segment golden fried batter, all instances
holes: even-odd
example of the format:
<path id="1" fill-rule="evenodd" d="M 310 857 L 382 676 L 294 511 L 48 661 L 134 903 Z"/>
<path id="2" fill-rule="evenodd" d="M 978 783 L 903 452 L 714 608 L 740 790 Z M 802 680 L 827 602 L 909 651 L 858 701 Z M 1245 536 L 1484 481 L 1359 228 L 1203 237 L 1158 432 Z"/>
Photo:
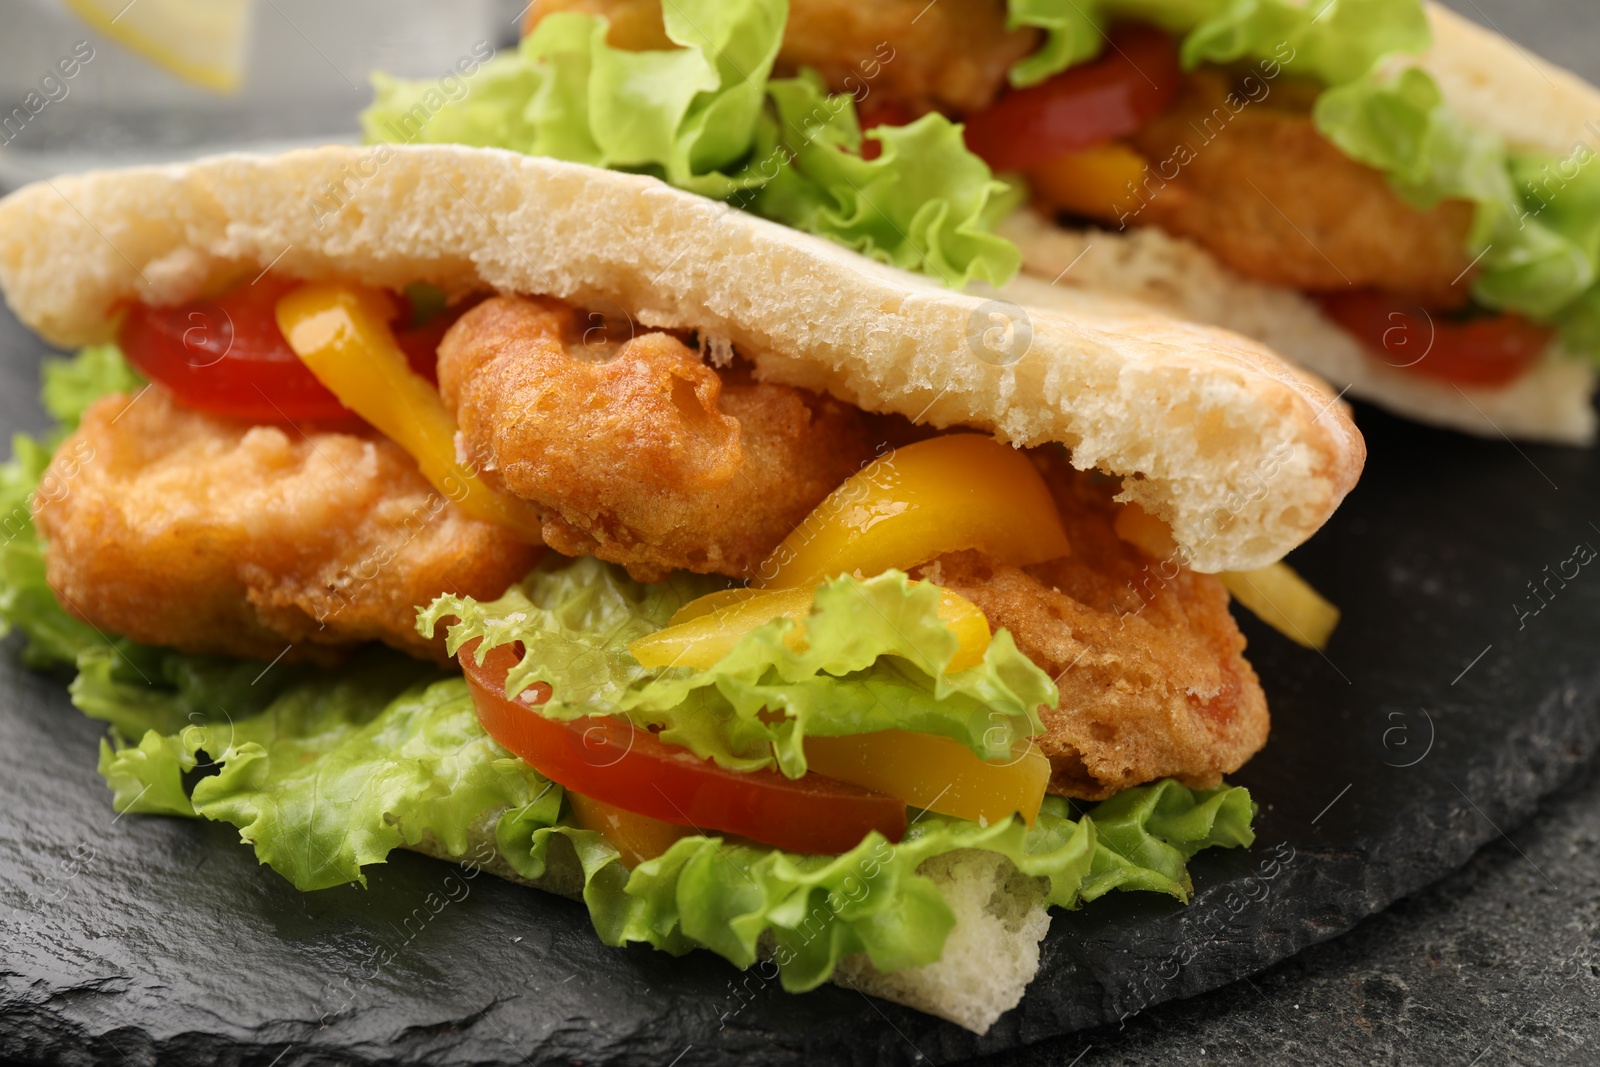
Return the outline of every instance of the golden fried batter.
<path id="1" fill-rule="evenodd" d="M 1042 36 L 1033 29 L 1006 31 L 1006 0 L 873 0 L 792 0 L 776 70 L 786 76 L 803 67 L 816 68 L 833 91 L 849 93 L 867 107 L 890 101 L 916 114 L 928 110 L 971 112 L 989 105 L 1002 87 L 1010 67 L 1037 48 Z M 661 0 L 537 0 L 528 13 L 524 26 L 531 30 L 540 18 L 561 10 L 603 15 L 611 21 L 607 40 L 616 47 L 638 50 L 675 48 L 663 32 Z"/>
<path id="2" fill-rule="evenodd" d="M 540 551 L 490 524 L 469 518 L 432 489 L 409 456 L 385 439 L 330 432 L 300 433 L 216 418 L 183 409 L 163 390 L 155 386 L 137 398 L 109 396 L 96 403 L 57 454 L 54 502 L 41 500 L 35 520 L 48 541 L 47 578 L 64 605 L 102 630 L 189 652 L 273 659 L 293 645 L 285 659 L 329 660 L 340 646 L 376 639 L 418 655 L 444 659 L 443 641 L 429 641 L 415 633 L 416 608 L 446 591 L 493 599 L 530 569 Z"/>
<path id="3" fill-rule="evenodd" d="M 1065 462 L 1042 450 L 1035 454 L 1059 503 L 1072 547 L 1071 556 L 1024 569 L 993 565 L 971 552 L 948 555 L 927 569 L 927 577 L 969 599 L 984 611 L 993 627 L 1009 629 L 1022 652 L 1057 679 L 1062 703 L 1042 716 L 1048 732 L 1040 745 L 1053 764 L 1051 791 L 1083 799 L 1100 800 L 1128 787 L 1170 775 L 1194 786 L 1210 786 L 1245 763 L 1265 743 L 1269 726 L 1265 697 L 1243 653 L 1245 642 L 1230 613 L 1228 593 L 1217 579 L 1150 557 L 1112 532 L 1114 486 L 1070 469 Z"/>
<path id="4" fill-rule="evenodd" d="M 486 480 L 540 508 L 546 544 L 566 555 L 590 555 L 625 566 L 638 580 L 661 580 L 672 568 L 745 577 L 825 497 L 872 455 L 861 412 L 834 400 L 788 387 L 755 383 L 735 371 L 721 376 L 672 334 L 651 331 L 618 343 L 585 340 L 577 311 L 553 300 L 503 297 L 488 300 L 462 317 L 439 346 L 440 391 L 460 426 L 459 447 Z"/>
<path id="5" fill-rule="evenodd" d="M 1239 273 L 1270 283 L 1316 291 L 1373 287 L 1403 294 L 1435 307 L 1458 307 L 1468 299 L 1467 283 L 1456 284 L 1472 263 L 1465 249 L 1474 208 L 1465 201 L 1447 201 L 1424 213 L 1401 200 L 1380 172 L 1353 161 L 1317 132 L 1306 112 L 1272 107 L 1273 96 L 1233 112 L 1246 97 L 1236 93 L 1232 109 L 1225 101 L 1230 87 L 1221 72 L 1207 71 L 1192 76 L 1188 92 L 1172 110 L 1154 120 L 1133 136 L 1133 143 L 1152 163 L 1151 196 L 1132 221 L 1193 237 Z"/>

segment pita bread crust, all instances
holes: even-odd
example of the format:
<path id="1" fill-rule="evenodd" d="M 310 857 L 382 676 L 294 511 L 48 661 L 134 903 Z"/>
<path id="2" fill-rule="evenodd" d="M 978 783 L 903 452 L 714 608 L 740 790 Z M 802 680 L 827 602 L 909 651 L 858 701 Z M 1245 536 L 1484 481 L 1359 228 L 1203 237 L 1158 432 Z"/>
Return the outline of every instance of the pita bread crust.
<path id="1" fill-rule="evenodd" d="M 648 326 L 690 328 L 737 345 L 762 378 L 828 392 L 868 410 L 897 412 L 937 426 L 971 425 L 1019 445 L 1066 444 L 1078 465 L 1124 476 L 1125 496 L 1169 521 L 1197 570 L 1248 569 L 1276 560 L 1319 528 L 1357 479 L 1366 452 L 1361 438 L 1325 385 L 1284 365 L 1265 349 L 1235 335 L 1173 323 L 1143 308 L 1103 315 L 1093 306 L 1034 316 L 1031 348 L 1009 367 L 982 361 L 967 340 L 985 300 L 870 261 L 844 248 L 640 177 L 495 150 L 445 146 L 335 146 L 270 157 L 231 155 L 178 166 L 92 173 L 28 186 L 0 203 L 0 284 L 17 316 L 54 344 L 70 346 L 108 337 L 119 302 L 175 303 L 267 268 L 307 279 L 341 277 L 392 288 L 423 280 L 456 292 L 477 289 L 546 294 L 604 310 L 624 309 Z M 1270 494 L 1259 495 L 1260 471 L 1287 450 Z"/>
<path id="2" fill-rule="evenodd" d="M 1487 437 L 1508 437 L 1577 445 L 1594 442 L 1597 415 L 1591 401 L 1596 386 L 1596 367 L 1554 348 L 1526 375 L 1505 389 L 1464 388 L 1420 376 L 1373 358 L 1361 343 L 1324 315 L 1316 303 L 1296 290 L 1264 284 L 1238 275 L 1193 241 L 1150 228 L 1120 232 L 1063 230 L 1033 212 L 1020 212 L 1005 223 L 1001 231 L 1023 249 L 1024 270 L 1040 278 L 1061 278 L 1053 295 L 1039 295 L 1036 279 L 1025 279 L 1027 298 L 1035 301 L 1083 299 L 1064 295 L 1070 290 L 1098 301 L 1131 300 L 1191 321 L 1222 327 L 1254 338 L 1289 359 L 1312 370 L 1351 395 L 1422 422 Z"/>
<path id="3" fill-rule="evenodd" d="M 1469 123 L 1498 132 L 1512 147 L 1539 150 L 1566 158 L 1580 142 L 1600 152 L 1600 91 L 1574 73 L 1538 57 L 1501 34 L 1431 1 L 1426 7 L 1435 42 L 1427 54 L 1406 63 L 1422 66 L 1434 77 L 1452 108 Z"/>

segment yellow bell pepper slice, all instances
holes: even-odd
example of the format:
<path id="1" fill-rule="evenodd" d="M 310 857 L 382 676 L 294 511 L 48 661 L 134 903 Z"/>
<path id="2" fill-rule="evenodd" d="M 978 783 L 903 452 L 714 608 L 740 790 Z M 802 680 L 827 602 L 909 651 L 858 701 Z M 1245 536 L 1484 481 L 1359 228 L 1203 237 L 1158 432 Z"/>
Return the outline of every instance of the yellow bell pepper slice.
<path id="1" fill-rule="evenodd" d="M 509 527 L 535 543 L 541 540 L 538 513 L 527 503 L 493 489 L 457 460 L 455 442 L 457 428 L 434 386 L 411 369 L 388 324 L 395 309 L 388 295 L 379 291 L 338 283 L 312 283 L 293 290 L 279 301 L 275 315 L 284 338 L 313 374 L 340 401 L 410 453 L 429 482 L 471 517 Z"/>
<path id="2" fill-rule="evenodd" d="M 1061 156 L 1025 173 L 1036 198 L 1053 209 L 1091 218 L 1116 221 L 1126 212 L 1137 212 L 1143 204 L 1138 191 L 1144 180 L 1147 164 L 1145 158 L 1127 145 L 1113 142 Z"/>
<path id="3" fill-rule="evenodd" d="M 630 870 L 637 868 L 641 863 L 665 853 L 676 840 L 697 832 L 692 828 L 669 823 L 570 791 L 566 795 L 574 820 L 581 828 L 600 832 L 620 854 L 622 863 Z"/>
<path id="4" fill-rule="evenodd" d="M 1340 618 L 1340 610 L 1324 598 L 1285 563 L 1279 562 L 1264 568 L 1243 572 L 1227 572 L 1217 575 L 1236 600 L 1268 625 L 1302 646 L 1320 651 L 1325 649 Z"/>
<path id="5" fill-rule="evenodd" d="M 672 627 L 746 601 L 762 594 L 762 591 L 745 587 L 736 587 L 712 593 L 698 598 L 682 607 L 669 618 L 668 626 Z"/>
<path id="6" fill-rule="evenodd" d="M 1052 772 L 1049 760 L 1031 745 L 1024 754 L 1008 763 L 987 763 L 958 741 L 935 735 L 894 730 L 842 737 L 807 737 L 804 744 L 808 767 L 817 773 L 903 799 L 912 806 L 982 823 L 994 823 L 1016 812 L 1031 826 L 1036 818 Z"/>
<path id="7" fill-rule="evenodd" d="M 652 668 L 678 666 L 707 670 L 727 655 L 742 637 L 762 624 L 782 616 L 799 621 L 786 637 L 786 644 L 797 651 L 805 647 L 804 618 L 810 613 L 815 595 L 815 586 L 776 590 L 737 589 L 714 593 L 690 603 L 674 615 L 669 626 L 630 643 L 629 651 L 644 666 Z M 961 643 L 945 670 L 955 672 L 980 664 L 992 638 L 987 619 L 975 605 L 954 593 L 942 589 L 938 615 Z"/>
<path id="8" fill-rule="evenodd" d="M 983 435 L 955 434 L 937 437 L 895 450 L 849 478 L 814 510 L 758 569 L 754 585 L 767 588 L 812 587 L 822 580 L 846 572 L 874 576 L 892 568 L 909 569 L 952 551 L 978 548 L 997 563 L 1025 565 L 1069 555 L 1070 549 L 1057 507 L 1042 477 L 1024 454 Z"/>
<path id="9" fill-rule="evenodd" d="M 1179 549 L 1168 524 L 1144 511 L 1139 505 L 1129 503 L 1118 510 L 1113 521 L 1113 530 L 1120 539 L 1137 547 L 1156 560 L 1176 559 Z"/>

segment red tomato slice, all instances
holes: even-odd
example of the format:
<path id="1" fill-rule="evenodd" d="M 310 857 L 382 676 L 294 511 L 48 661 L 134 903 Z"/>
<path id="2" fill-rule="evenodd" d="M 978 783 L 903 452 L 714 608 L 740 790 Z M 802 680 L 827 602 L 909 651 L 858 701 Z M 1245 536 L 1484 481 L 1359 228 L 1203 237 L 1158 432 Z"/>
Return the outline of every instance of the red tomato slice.
<path id="1" fill-rule="evenodd" d="M 1461 321 L 1430 313 L 1418 303 L 1384 293 L 1369 291 L 1323 295 L 1320 300 L 1326 314 L 1367 346 L 1384 363 L 1407 372 L 1462 385 L 1496 387 L 1508 385 L 1529 370 L 1550 346 L 1556 331 L 1513 314 L 1482 315 Z"/>
<path id="2" fill-rule="evenodd" d="M 735 834 L 795 853 L 834 854 L 853 848 L 873 829 L 898 842 L 906 830 L 905 802 L 813 773 L 792 780 L 772 770 L 743 773 L 729 771 L 682 748 L 666 744 L 622 718 L 597 716 L 561 723 L 538 714 L 527 705 L 549 699 L 549 688 L 538 684 L 516 700 L 504 697 L 506 676 L 519 657 L 510 644 L 490 650 L 481 667 L 474 660 L 476 641 L 463 648 L 459 657 L 483 727 L 498 743 L 565 788 L 636 813 L 705 831 Z"/>
<path id="3" fill-rule="evenodd" d="M 193 409 L 253 422 L 274 423 L 331 420 L 354 428 L 365 425 L 327 390 L 301 362 L 279 332 L 274 312 L 279 299 L 300 282 L 268 276 L 218 297 L 163 309 L 136 303 L 128 309 L 118 338 L 125 355 L 142 374 L 170 389 L 181 403 Z M 444 333 L 470 304 L 464 304 L 441 313 L 422 327 L 397 330 L 397 339 L 416 371 L 436 381 L 436 349 Z M 410 304 L 401 297 L 399 321 L 410 321 Z"/>
<path id="4" fill-rule="evenodd" d="M 1164 32 L 1146 26 L 1124 26 L 1112 30 L 1105 53 L 1092 62 L 1065 70 L 1040 84 L 1007 93 L 986 110 L 967 118 L 965 139 L 968 147 L 1000 172 L 1029 169 L 1063 155 L 1131 135 L 1172 103 L 1183 85 L 1176 42 Z"/>

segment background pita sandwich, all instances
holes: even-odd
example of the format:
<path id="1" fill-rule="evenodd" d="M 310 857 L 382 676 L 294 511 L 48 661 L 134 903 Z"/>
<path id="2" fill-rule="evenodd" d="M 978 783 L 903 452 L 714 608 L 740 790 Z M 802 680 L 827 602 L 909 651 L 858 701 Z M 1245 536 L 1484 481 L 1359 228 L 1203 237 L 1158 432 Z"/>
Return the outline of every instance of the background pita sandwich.
<path id="1" fill-rule="evenodd" d="M 1287 358 L 1322 375 L 1342 391 L 1421 421 L 1487 436 L 1509 436 L 1571 444 L 1591 443 L 1596 435 L 1594 360 L 1565 351 L 1558 339 L 1531 370 L 1505 387 L 1462 386 L 1400 369 L 1401 357 L 1385 360 L 1327 316 L 1315 300 L 1296 290 L 1240 276 L 1197 242 L 1150 227 L 1125 229 L 1063 229 L 1028 210 L 1007 219 L 1000 230 L 1022 248 L 1025 271 L 1064 287 L 1134 299 L 1192 321 L 1221 326 L 1251 337 Z M 1531 55 L 1508 39 L 1431 2 L 1426 11 L 1434 41 L 1425 55 L 1390 59 L 1388 70 L 1419 67 L 1435 79 L 1449 108 L 1472 127 L 1492 132 L 1514 150 L 1545 153 L 1568 162 L 1600 151 L 1600 92 L 1576 75 Z"/>

